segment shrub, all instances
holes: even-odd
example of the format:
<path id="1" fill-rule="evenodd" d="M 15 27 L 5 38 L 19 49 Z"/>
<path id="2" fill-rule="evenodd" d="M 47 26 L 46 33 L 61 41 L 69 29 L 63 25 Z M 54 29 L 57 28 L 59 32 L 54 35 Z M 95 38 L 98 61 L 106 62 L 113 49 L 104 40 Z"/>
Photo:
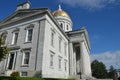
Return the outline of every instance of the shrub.
<path id="1" fill-rule="evenodd" d="M 12 72 L 10 76 L 13 77 L 20 77 L 20 76 L 19 72 Z"/>

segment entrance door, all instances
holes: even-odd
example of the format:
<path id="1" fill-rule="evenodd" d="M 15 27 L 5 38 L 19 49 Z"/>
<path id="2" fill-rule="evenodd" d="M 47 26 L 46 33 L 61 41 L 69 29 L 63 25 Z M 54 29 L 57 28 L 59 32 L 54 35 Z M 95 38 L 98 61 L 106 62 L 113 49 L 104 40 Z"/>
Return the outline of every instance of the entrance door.
<path id="1" fill-rule="evenodd" d="M 8 70 L 9 68 L 10 70 L 14 67 L 13 66 L 15 55 L 15 53 L 13 52 L 11 52 L 10 55 L 8 66 Z"/>

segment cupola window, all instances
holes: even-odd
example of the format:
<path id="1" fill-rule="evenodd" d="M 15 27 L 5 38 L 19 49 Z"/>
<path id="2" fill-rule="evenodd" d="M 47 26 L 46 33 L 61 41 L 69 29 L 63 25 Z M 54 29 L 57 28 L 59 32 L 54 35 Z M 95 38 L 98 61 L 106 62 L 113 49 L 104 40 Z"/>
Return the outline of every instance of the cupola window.
<path id="1" fill-rule="evenodd" d="M 60 23 L 61 28 L 63 29 L 63 25 L 64 24 Z"/>
<path id="2" fill-rule="evenodd" d="M 69 29 L 67 24 L 67 31 Z"/>

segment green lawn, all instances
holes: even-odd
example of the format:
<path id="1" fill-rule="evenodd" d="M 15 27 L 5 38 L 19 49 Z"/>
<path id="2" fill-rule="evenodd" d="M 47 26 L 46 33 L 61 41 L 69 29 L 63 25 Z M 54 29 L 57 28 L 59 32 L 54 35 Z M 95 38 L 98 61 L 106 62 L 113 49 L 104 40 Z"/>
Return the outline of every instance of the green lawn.
<path id="1" fill-rule="evenodd" d="M 61 79 L 49 78 L 35 78 L 23 77 L 0 77 L 0 80 L 76 80 L 74 79 Z"/>

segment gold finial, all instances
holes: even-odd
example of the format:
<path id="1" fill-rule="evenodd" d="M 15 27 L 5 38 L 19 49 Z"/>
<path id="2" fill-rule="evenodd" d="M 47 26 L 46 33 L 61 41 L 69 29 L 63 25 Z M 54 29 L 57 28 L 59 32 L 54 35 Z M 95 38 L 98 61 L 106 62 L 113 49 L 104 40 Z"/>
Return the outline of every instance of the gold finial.
<path id="1" fill-rule="evenodd" d="M 59 5 L 59 9 L 57 10 L 62 10 L 61 7 L 60 3 Z"/>

